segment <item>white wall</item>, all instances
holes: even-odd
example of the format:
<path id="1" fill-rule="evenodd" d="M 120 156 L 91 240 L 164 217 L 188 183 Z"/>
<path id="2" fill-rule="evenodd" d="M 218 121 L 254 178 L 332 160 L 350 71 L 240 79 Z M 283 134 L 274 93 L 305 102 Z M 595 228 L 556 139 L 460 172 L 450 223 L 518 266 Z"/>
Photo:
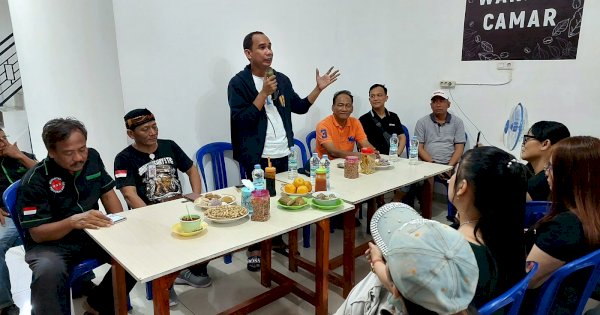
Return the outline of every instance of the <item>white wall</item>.
<path id="1" fill-rule="evenodd" d="M 126 137 L 123 126 L 122 118 L 124 114 L 115 33 L 112 3 L 101 0 L 79 1 L 62 0 L 52 1 L 9 1 L 20 64 L 27 111 L 30 126 L 33 149 L 39 159 L 46 157 L 46 150 L 41 138 L 42 126 L 52 118 L 69 116 L 76 117 L 84 123 L 88 130 L 88 146 L 96 148 L 101 154 L 108 171 L 112 173 L 114 156 L 126 146 Z"/>
<path id="2" fill-rule="evenodd" d="M 35 35 L 39 42 L 29 46 L 33 51 L 19 52 L 21 59 L 41 51 L 30 67 L 49 67 L 48 76 L 29 78 L 39 84 L 51 82 L 65 89 L 77 87 L 80 92 L 68 98 L 44 89 L 33 96 L 38 102 L 54 104 L 51 112 L 36 112 L 32 127 L 35 149 L 40 147 L 39 136 L 42 124 L 48 117 L 66 113 L 89 118 L 91 145 L 103 147 L 105 160 L 109 160 L 126 145 L 121 119 L 124 112 L 136 107 L 147 107 L 157 114 L 161 137 L 175 139 L 191 157 L 201 145 L 209 142 L 230 140 L 229 119 L 226 91 L 229 79 L 247 64 L 241 45 L 244 34 L 261 29 L 272 39 L 275 56 L 273 67 L 291 77 L 297 92 L 304 97 L 314 86 L 314 67 L 324 71 L 333 64 L 343 72 L 341 78 L 322 94 L 308 114 L 293 117 L 296 137 L 303 140 L 320 119 L 330 114 L 331 97 L 336 90 L 349 89 L 355 94 L 355 117 L 369 110 L 368 87 L 374 83 L 384 83 L 389 89 L 389 108 L 397 113 L 412 132 L 417 119 L 430 112 L 429 97 L 441 79 L 477 83 L 506 81 L 508 73 L 497 71 L 494 62 L 460 62 L 465 2 L 436 0 L 418 1 L 381 1 L 375 4 L 358 0 L 304 1 L 287 2 L 270 0 L 248 2 L 216 1 L 135 1 L 113 0 L 112 9 L 108 2 L 95 1 L 90 12 L 90 2 L 60 1 L 33 4 L 11 0 L 11 6 L 27 9 L 15 24 Z M 594 58 L 600 51 L 600 39 L 593 35 L 600 32 L 600 3 L 586 1 L 577 61 L 516 61 L 512 84 L 501 87 L 459 87 L 453 90 L 453 110 L 461 117 L 469 117 L 482 131 L 491 144 L 502 146 L 502 128 L 511 108 L 521 101 L 528 107 L 530 124 L 542 118 L 563 121 L 574 134 L 599 135 L 593 120 L 600 110 L 590 104 L 594 100 L 595 76 L 600 67 Z M 88 62 L 67 65 L 71 55 L 58 55 L 56 47 L 73 42 L 86 44 L 76 53 L 85 55 Z M 476 129 L 465 119 L 470 139 L 475 137 Z M 107 69 L 88 67 L 98 62 L 112 65 Z M 99 89 L 90 89 L 100 76 L 103 80 Z M 50 25 L 55 28 L 50 33 L 42 25 Z M 117 105 L 105 111 L 106 102 Z M 114 64 L 118 64 L 120 75 L 114 73 Z M 102 133 L 107 126 L 111 126 L 109 134 Z M 66 74 L 78 80 L 64 80 Z M 118 91 L 122 85 L 122 104 Z M 88 94 L 85 100 L 76 95 Z M 41 14 L 48 9 L 53 15 Z M 24 15 L 32 22 L 26 25 Z M 458 112 L 459 104 L 466 114 Z M 82 102 L 90 105 L 80 109 Z M 109 94 L 101 92 L 106 87 Z"/>
<path id="3" fill-rule="evenodd" d="M 304 97 L 314 86 L 314 67 L 324 70 L 333 64 L 343 72 L 341 78 L 322 94 L 308 114 L 293 118 L 296 137 L 303 140 L 321 118 L 330 114 L 331 94 L 340 89 L 350 89 L 355 95 L 355 116 L 359 116 L 368 110 L 368 87 L 375 82 L 384 83 L 389 89 L 389 108 L 398 113 L 411 132 L 417 119 L 429 113 L 429 97 L 441 79 L 472 83 L 505 82 L 509 73 L 498 71 L 494 62 L 461 62 L 461 55 L 465 2 L 436 0 L 420 1 L 381 1 L 376 5 L 357 0 L 310 1 L 294 2 L 269 1 L 241 2 L 222 1 L 170 2 L 168 6 L 162 0 L 128 1 L 113 0 L 125 109 L 146 106 L 158 114 L 162 137 L 176 139 L 190 155 L 203 144 L 214 141 L 230 141 L 229 113 L 226 92 L 228 80 L 247 64 L 241 45 L 243 36 L 251 31 L 262 30 L 271 38 L 275 57 L 273 67 L 290 77 L 298 93 Z M 593 58 L 599 54 L 600 38 L 593 35 L 600 31 L 600 6 L 599 2 L 587 1 L 585 6 L 578 59 L 570 61 L 516 61 L 512 84 L 500 87 L 458 87 L 452 91 L 453 99 L 452 111 L 463 118 L 467 116 L 481 129 L 490 144 L 502 146 L 502 129 L 511 108 L 520 101 L 528 107 L 530 124 L 542 119 L 563 121 L 576 134 L 600 135 L 593 121 L 600 111 L 591 105 L 599 63 Z M 464 118 L 470 140 L 475 139 L 477 130 Z M 459 104 L 466 114 L 458 111 Z"/>
<path id="4" fill-rule="evenodd" d="M 502 130 L 511 108 L 521 101 L 528 108 L 529 125 L 540 120 L 554 120 L 562 122 L 576 135 L 585 134 L 599 137 L 600 133 L 596 120 L 600 112 L 599 107 L 593 105 L 597 88 L 597 74 L 600 70 L 600 64 L 597 59 L 600 52 L 600 38 L 596 35 L 600 30 L 600 2 L 586 0 L 576 60 L 550 61 L 514 61 L 513 81 L 505 86 L 491 87 L 459 86 L 451 91 L 454 97 L 451 109 L 463 118 L 471 140 L 476 138 L 477 131 L 457 109 L 457 103 L 492 144 L 502 147 Z M 390 100 L 397 95 L 401 98 L 400 106 L 395 105 L 397 111 L 412 129 L 417 119 L 430 111 L 428 98 L 441 79 L 472 83 L 498 83 L 506 81 L 508 77 L 507 71 L 497 71 L 495 62 L 461 61 L 462 37 L 465 9 L 465 1 L 430 1 L 394 1 L 387 8 L 386 29 L 390 30 L 386 47 L 386 74 L 390 87 Z M 519 147 L 514 154 L 519 154 Z M 398 14 L 403 18 L 395 18 Z"/>
<path id="5" fill-rule="evenodd" d="M 9 0 L 0 0 L 0 40 L 2 40 L 7 36 L 12 33 L 12 28 L 9 10 L 8 1 Z"/>

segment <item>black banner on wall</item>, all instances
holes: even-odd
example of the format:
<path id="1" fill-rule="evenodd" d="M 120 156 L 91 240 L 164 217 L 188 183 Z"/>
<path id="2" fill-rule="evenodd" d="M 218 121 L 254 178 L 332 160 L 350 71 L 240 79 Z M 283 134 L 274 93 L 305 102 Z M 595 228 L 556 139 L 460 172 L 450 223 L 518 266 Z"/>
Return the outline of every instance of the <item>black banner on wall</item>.
<path id="1" fill-rule="evenodd" d="M 576 59 L 579 36 L 582 20 L 584 0 L 467 0 L 464 27 L 462 61 L 479 60 L 538 60 L 561 59 Z"/>

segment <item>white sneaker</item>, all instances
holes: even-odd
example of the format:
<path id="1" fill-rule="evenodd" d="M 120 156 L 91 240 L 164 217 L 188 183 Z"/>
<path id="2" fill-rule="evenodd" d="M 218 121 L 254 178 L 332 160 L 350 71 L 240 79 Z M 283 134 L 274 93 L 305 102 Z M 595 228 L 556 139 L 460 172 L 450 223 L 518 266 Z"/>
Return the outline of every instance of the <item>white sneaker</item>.
<path id="1" fill-rule="evenodd" d="M 169 306 L 172 307 L 178 305 L 178 297 L 173 287 L 171 287 L 169 291 Z"/>

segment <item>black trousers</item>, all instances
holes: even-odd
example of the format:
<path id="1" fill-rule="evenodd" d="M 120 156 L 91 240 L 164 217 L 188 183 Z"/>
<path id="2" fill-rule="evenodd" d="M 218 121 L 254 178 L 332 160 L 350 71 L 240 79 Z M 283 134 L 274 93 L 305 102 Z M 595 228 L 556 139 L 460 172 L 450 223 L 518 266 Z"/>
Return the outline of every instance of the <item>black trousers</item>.
<path id="1" fill-rule="evenodd" d="M 104 250 L 88 237 L 79 244 L 38 244 L 26 250 L 25 259 L 32 271 L 31 296 L 32 314 L 60 314 L 71 315 L 70 309 L 69 278 L 73 268 L 83 260 L 95 258 L 104 263 L 111 263 L 111 258 Z M 93 289 L 88 297 L 88 304 L 102 314 L 114 314 L 114 308 L 111 270 L 110 268 L 99 285 Z M 131 291 L 136 282 L 134 278 L 126 272 L 125 277 L 127 293 Z"/>

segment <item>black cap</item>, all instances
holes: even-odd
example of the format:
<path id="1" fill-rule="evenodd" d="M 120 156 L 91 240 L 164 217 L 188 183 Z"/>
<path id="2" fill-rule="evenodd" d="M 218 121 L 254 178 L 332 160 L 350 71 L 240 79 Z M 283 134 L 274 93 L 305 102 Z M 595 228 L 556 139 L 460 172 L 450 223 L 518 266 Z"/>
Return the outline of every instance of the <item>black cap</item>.
<path id="1" fill-rule="evenodd" d="M 127 113 L 124 117 L 125 125 L 127 129 L 133 130 L 137 127 L 151 121 L 155 120 L 154 116 L 148 109 L 145 108 L 141 109 L 134 109 Z"/>

